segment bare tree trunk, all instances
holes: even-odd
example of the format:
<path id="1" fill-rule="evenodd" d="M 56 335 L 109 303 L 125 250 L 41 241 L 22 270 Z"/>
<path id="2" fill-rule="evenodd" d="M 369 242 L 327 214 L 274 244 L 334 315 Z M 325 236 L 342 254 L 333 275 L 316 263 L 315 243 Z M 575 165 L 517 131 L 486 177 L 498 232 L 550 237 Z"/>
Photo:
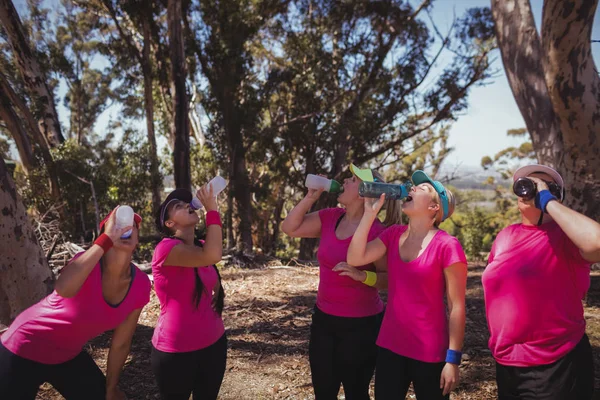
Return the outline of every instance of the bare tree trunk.
<path id="1" fill-rule="evenodd" d="M 0 324 L 9 325 L 19 313 L 45 296 L 53 289 L 53 278 L 42 249 L 39 244 L 20 198 L 3 160 L 0 157 L 0 208 L 2 215 L 0 222 L 0 282 Z"/>
<path id="2" fill-rule="evenodd" d="M 246 166 L 245 157 L 245 150 L 243 146 L 241 135 L 238 140 L 230 138 L 230 146 L 233 146 L 231 160 L 233 173 L 232 176 L 234 195 L 236 200 L 237 212 L 240 220 L 239 227 L 241 242 L 237 244 L 238 250 L 243 251 L 253 251 L 253 246 L 252 231 L 251 196 L 250 183 Z"/>
<path id="3" fill-rule="evenodd" d="M 7 97 L 0 91 L 0 120 L 4 121 L 7 128 L 15 142 L 24 171 L 27 175 L 35 167 L 36 163 L 32 150 L 31 142 L 27 133 L 21 124 L 19 119 Z"/>
<path id="4" fill-rule="evenodd" d="M 227 240 L 227 244 L 226 242 L 227 249 L 232 249 L 235 245 L 235 238 L 233 228 L 233 209 L 234 205 L 233 198 L 234 200 L 233 188 L 228 188 L 227 195 L 227 207 L 226 218 Z"/>
<path id="5" fill-rule="evenodd" d="M 157 153 L 157 148 L 154 127 L 154 111 L 153 88 L 153 81 L 150 48 L 151 50 L 151 35 L 149 23 L 146 18 L 142 21 L 143 27 L 144 43 L 143 48 L 142 63 L 142 67 L 144 78 L 144 93 L 147 130 L 147 135 L 150 148 L 150 163 L 152 182 L 152 195 L 153 211 L 155 212 L 159 209 L 161 202 L 161 193 L 162 183 L 159 171 L 159 163 Z"/>
<path id="6" fill-rule="evenodd" d="M 272 224 L 273 230 L 269 243 L 268 250 L 268 254 L 275 255 L 279 241 L 280 233 L 280 227 L 282 219 L 281 215 L 285 201 L 285 185 L 281 184 L 273 214 L 273 220 Z"/>
<path id="7" fill-rule="evenodd" d="M 47 139 L 50 146 L 53 147 L 57 146 L 64 141 L 55 107 L 53 94 L 49 89 L 46 83 L 46 78 L 29 46 L 20 18 L 11 0 L 0 0 L 0 20 L 7 34 L 9 42 L 24 82 L 36 104 L 36 106 L 40 114 L 39 126 L 41 131 Z"/>
<path id="8" fill-rule="evenodd" d="M 564 146 L 565 159 L 563 172 L 568 192 L 567 203 L 575 209 L 596 220 L 600 220 L 600 188 L 598 174 L 600 169 L 600 79 L 591 52 L 591 33 L 598 0 L 545 0 L 544 5 L 542 23 L 542 42 L 545 78 L 551 100 L 559 120 Z"/>
<path id="9" fill-rule="evenodd" d="M 47 139 L 39 129 L 39 127 L 29 109 L 24 102 L 14 91 L 4 76 L 0 72 L 0 97 L 5 97 L 11 101 L 13 105 L 17 108 L 24 121 L 25 125 L 34 141 L 36 142 L 40 150 L 46 166 L 49 178 L 49 186 L 52 194 L 52 198 L 57 202 L 61 202 L 61 193 L 57 173 L 52 155 L 51 156 L 49 145 Z M 62 213 L 62 207 L 58 211 Z"/>
<path id="10" fill-rule="evenodd" d="M 530 5 L 529 0 L 492 0 L 492 11 L 495 22 L 496 36 L 501 51 L 504 68 L 515 99 L 524 119 L 534 147 L 539 162 L 549 166 L 561 169 L 556 156 L 563 152 L 563 144 L 558 120 L 549 95 L 542 66 L 543 58 L 542 49 Z"/>
<path id="11" fill-rule="evenodd" d="M 174 118 L 171 129 L 171 135 L 174 140 L 174 170 L 175 182 L 177 187 L 191 189 L 191 183 L 189 151 L 190 144 L 189 135 L 189 128 L 188 103 L 186 89 L 186 74 L 184 46 L 182 27 L 182 16 L 181 1 L 173 0 L 169 0 L 167 12 L 168 18 L 169 38 L 169 42 L 171 53 L 172 75 L 171 80 L 171 91 L 173 95 L 173 104 Z"/>

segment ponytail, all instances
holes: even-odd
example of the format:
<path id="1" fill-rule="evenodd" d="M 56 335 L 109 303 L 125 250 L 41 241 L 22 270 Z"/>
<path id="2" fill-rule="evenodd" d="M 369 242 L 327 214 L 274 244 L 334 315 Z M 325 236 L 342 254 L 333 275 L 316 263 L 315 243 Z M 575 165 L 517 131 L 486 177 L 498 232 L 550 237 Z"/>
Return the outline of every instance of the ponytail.
<path id="1" fill-rule="evenodd" d="M 203 294 L 206 290 L 204 284 L 199 275 L 199 267 L 194 267 L 195 275 L 195 288 L 192 301 L 196 309 L 197 309 L 200 303 Z M 224 303 L 225 293 L 223 288 L 220 274 L 218 269 L 215 264 L 204 268 L 214 268 L 217 275 L 218 280 L 218 284 L 217 289 L 218 290 L 215 308 L 217 313 L 221 316 L 224 307 Z M 199 247 L 203 247 L 203 243 L 199 240 L 195 238 L 194 240 L 194 244 Z M 208 295 L 212 295 L 212 293 L 207 293 Z"/>

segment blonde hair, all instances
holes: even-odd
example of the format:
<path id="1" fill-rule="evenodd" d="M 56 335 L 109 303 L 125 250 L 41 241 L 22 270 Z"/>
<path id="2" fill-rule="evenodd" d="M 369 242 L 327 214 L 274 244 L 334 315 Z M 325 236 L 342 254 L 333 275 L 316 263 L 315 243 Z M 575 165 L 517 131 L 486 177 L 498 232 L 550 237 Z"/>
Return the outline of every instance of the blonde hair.
<path id="1" fill-rule="evenodd" d="M 436 228 L 442 223 L 443 215 L 443 208 L 439 194 L 434 190 L 433 200 L 440 206 L 437 212 L 434 217 L 434 225 Z M 456 203 L 456 199 L 454 195 L 450 190 L 446 188 L 446 194 L 448 201 L 448 211 L 446 219 L 451 217 L 455 209 Z"/>
<path id="2" fill-rule="evenodd" d="M 383 223 L 387 228 L 392 225 L 401 224 L 402 222 L 402 200 L 394 200 L 390 199 L 385 201 L 384 206 L 386 213 Z"/>

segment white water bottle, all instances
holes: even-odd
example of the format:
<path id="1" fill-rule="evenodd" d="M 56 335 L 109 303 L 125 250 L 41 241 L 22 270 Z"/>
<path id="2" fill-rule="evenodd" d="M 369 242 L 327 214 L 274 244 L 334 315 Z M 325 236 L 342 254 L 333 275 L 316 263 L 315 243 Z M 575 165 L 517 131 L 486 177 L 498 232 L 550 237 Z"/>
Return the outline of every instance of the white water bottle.
<path id="1" fill-rule="evenodd" d="M 220 192 L 224 190 L 228 183 L 225 179 L 220 176 L 216 176 L 208 183 L 212 188 L 215 198 Z M 203 206 L 199 199 L 195 195 L 190 204 L 191 208 L 195 210 L 200 210 Z"/>
<path id="2" fill-rule="evenodd" d="M 305 185 L 307 188 L 317 190 L 322 189 L 325 191 L 332 193 L 337 193 L 342 192 L 343 188 L 337 181 L 320 176 L 312 174 L 308 174 L 305 181 Z"/>
<path id="3" fill-rule="evenodd" d="M 116 211 L 115 220 L 115 224 L 117 229 L 121 229 L 129 226 L 133 226 L 134 222 L 134 213 L 133 209 L 129 206 L 125 205 L 126 206 L 119 206 Z M 132 229 L 130 229 L 121 236 L 122 239 L 126 239 L 130 237 L 132 233 Z"/>

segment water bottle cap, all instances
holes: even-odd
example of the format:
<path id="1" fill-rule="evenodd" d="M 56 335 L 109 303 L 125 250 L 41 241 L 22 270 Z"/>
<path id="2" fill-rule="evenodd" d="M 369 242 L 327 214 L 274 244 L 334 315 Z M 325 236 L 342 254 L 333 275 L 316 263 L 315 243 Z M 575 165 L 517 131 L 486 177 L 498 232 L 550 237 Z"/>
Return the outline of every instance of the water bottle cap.
<path id="1" fill-rule="evenodd" d="M 330 193 L 339 193 L 343 192 L 343 187 L 340 183 L 335 180 L 334 181 L 332 178 L 330 187 L 328 191 Z"/>
<path id="2" fill-rule="evenodd" d="M 195 210 L 198 210 L 202 208 L 203 206 L 199 199 L 197 197 L 193 197 L 190 203 L 190 207 Z"/>

